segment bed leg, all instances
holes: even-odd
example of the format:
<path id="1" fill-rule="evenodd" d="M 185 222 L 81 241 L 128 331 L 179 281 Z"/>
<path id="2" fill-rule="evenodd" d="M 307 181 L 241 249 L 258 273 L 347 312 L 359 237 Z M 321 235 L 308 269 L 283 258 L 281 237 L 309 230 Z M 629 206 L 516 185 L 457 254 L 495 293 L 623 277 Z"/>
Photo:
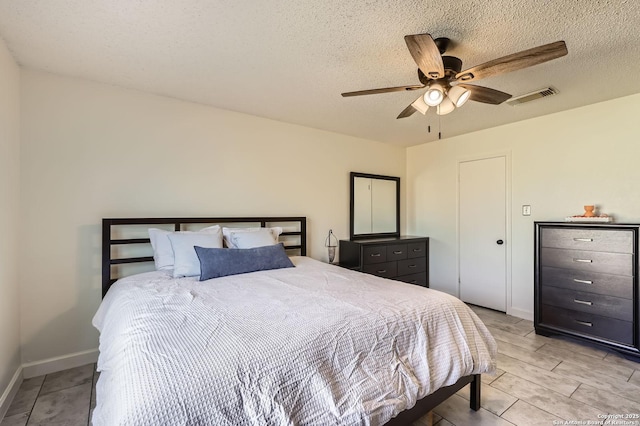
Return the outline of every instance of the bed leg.
<path id="1" fill-rule="evenodd" d="M 470 384 L 470 408 L 475 411 L 477 411 L 480 409 L 481 401 L 481 374 L 475 374 L 473 379 Z"/>

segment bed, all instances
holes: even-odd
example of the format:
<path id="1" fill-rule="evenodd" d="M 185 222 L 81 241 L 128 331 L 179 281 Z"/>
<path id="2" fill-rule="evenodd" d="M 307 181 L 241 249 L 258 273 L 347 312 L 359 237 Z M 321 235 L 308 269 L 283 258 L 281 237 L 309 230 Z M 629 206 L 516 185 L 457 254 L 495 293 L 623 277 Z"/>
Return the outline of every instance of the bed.
<path id="1" fill-rule="evenodd" d="M 470 409 L 480 409 L 480 375 L 495 370 L 496 343 L 477 316 L 459 300 L 447 294 L 330 265 L 306 257 L 306 217 L 250 218 L 187 218 L 103 219 L 103 301 L 92 322 L 100 332 L 100 354 L 98 362 L 97 404 L 92 419 L 95 425 L 127 424 L 236 425 L 409 425 L 466 385 L 471 384 Z M 150 244 L 147 237 L 124 238 L 125 229 L 168 225 L 177 232 L 194 225 L 216 224 L 267 227 L 283 223 L 282 241 L 294 267 L 265 270 L 201 281 L 196 277 L 175 278 L 164 269 L 125 276 L 122 266 L 154 261 L 153 255 L 122 255 L 123 249 Z"/>

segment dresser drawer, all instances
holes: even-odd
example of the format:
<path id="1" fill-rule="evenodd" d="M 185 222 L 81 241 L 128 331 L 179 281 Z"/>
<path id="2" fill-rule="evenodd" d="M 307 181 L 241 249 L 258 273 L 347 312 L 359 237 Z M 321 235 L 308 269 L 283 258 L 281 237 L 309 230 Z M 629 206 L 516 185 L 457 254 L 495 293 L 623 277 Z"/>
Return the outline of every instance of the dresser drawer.
<path id="1" fill-rule="evenodd" d="M 424 258 L 415 258 L 399 261 L 398 262 L 397 271 L 398 269 L 398 275 L 404 275 L 413 274 L 426 271 L 426 263 Z"/>
<path id="2" fill-rule="evenodd" d="M 363 264 L 371 264 L 382 263 L 387 261 L 387 246 L 383 245 L 377 246 L 365 246 L 363 249 L 363 258 L 362 260 Z"/>
<path id="3" fill-rule="evenodd" d="M 632 357 L 640 361 L 640 324 L 637 310 L 640 306 L 638 286 L 638 242 L 640 231 L 640 224 L 609 224 L 587 223 L 535 222 L 535 305 L 534 326 L 537 333 L 547 336 L 555 334 L 567 334 L 583 340 L 589 340 Z"/>
<path id="4" fill-rule="evenodd" d="M 541 300 L 546 304 L 558 307 L 622 320 L 629 321 L 633 320 L 633 300 L 597 294 L 566 289 L 543 285 L 541 288 Z"/>
<path id="5" fill-rule="evenodd" d="M 577 332 L 587 336 L 593 336 L 629 345 L 633 345 L 633 324 L 632 322 L 576 311 L 545 305 L 540 305 L 540 318 L 539 323 L 546 326 L 555 327 Z"/>
<path id="6" fill-rule="evenodd" d="M 425 257 L 427 253 L 426 242 L 420 242 L 418 243 L 412 243 L 408 244 L 408 258 Z"/>
<path id="7" fill-rule="evenodd" d="M 633 255 L 621 253 L 610 253 L 590 251 L 574 250 L 542 247 L 540 251 L 540 266 L 546 266 L 604 273 L 630 276 L 633 275 Z"/>
<path id="8" fill-rule="evenodd" d="M 389 278 L 393 278 L 397 276 L 397 262 L 388 262 L 375 264 L 365 265 L 362 269 L 363 272 L 382 277 Z"/>
<path id="9" fill-rule="evenodd" d="M 629 230 L 576 229 L 545 228 L 541 230 L 541 246 L 545 247 L 607 252 L 624 253 L 633 253 L 633 231 Z"/>
<path id="10" fill-rule="evenodd" d="M 390 245 L 386 247 L 386 257 L 387 261 L 398 260 L 402 260 L 407 258 L 407 244 L 398 244 L 396 245 Z"/>
<path id="11" fill-rule="evenodd" d="M 606 274 L 588 271 L 583 271 L 572 269 L 564 269 L 545 266 L 541 268 L 540 277 L 541 282 L 545 285 L 612 296 L 629 299 L 633 299 L 633 277 L 631 276 Z"/>
<path id="12" fill-rule="evenodd" d="M 395 278 L 396 280 L 418 285 L 422 286 L 426 286 L 427 284 L 427 274 L 426 272 L 422 272 L 420 273 L 408 275 L 402 275 L 398 277 Z"/>
<path id="13" fill-rule="evenodd" d="M 414 282 L 428 287 L 428 264 L 429 240 L 425 237 L 404 236 L 396 238 L 388 238 L 355 240 L 340 240 L 340 255 L 339 266 L 387 278 L 398 280 L 401 275 L 406 277 L 402 281 Z"/>

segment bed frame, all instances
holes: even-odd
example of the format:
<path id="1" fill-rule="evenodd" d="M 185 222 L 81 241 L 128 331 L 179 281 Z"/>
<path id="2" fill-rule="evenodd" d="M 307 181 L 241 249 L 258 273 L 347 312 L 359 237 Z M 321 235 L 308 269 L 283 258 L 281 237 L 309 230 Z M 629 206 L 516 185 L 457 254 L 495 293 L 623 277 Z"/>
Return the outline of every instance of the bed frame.
<path id="1" fill-rule="evenodd" d="M 228 225 L 241 224 L 247 227 L 264 227 L 287 223 L 296 223 L 298 230 L 282 232 L 281 236 L 298 236 L 299 244 L 292 245 L 285 242 L 285 249 L 289 251 L 296 251 L 302 256 L 306 256 L 307 241 L 306 236 L 306 217 L 237 217 L 231 218 L 199 217 L 195 218 L 106 218 L 102 220 L 102 297 L 104 298 L 111 285 L 118 279 L 112 276 L 112 266 L 145 262 L 153 262 L 153 256 L 145 256 L 121 258 L 114 257 L 113 248 L 124 245 L 141 245 L 150 244 L 150 238 L 122 238 L 116 239 L 112 238 L 112 232 L 114 227 L 151 225 L 151 227 L 161 225 L 172 225 L 175 231 L 185 230 L 186 225 L 193 224 L 208 226 L 216 224 L 230 226 Z"/>
<path id="2" fill-rule="evenodd" d="M 116 281 L 112 273 L 112 266 L 144 262 L 153 262 L 153 256 L 143 256 L 122 258 L 114 255 L 114 249 L 123 245 L 141 245 L 150 244 L 150 238 L 112 238 L 113 227 L 172 225 L 175 231 L 184 230 L 187 224 L 200 224 L 207 226 L 216 224 L 223 225 L 241 224 L 245 226 L 257 226 L 264 227 L 295 223 L 298 230 L 282 232 L 283 237 L 290 236 L 298 240 L 299 244 L 285 243 L 285 250 L 293 251 L 304 257 L 307 252 L 306 217 L 244 217 L 224 218 L 198 217 L 196 218 L 106 218 L 102 220 L 102 297 L 104 297 L 112 284 Z M 431 394 L 416 402 L 415 406 L 400 413 L 385 425 L 390 426 L 401 426 L 408 425 L 430 412 L 440 404 L 465 386 L 470 384 L 470 408 L 475 411 L 480 410 L 481 392 L 481 374 L 461 377 L 455 384 L 441 388 Z"/>

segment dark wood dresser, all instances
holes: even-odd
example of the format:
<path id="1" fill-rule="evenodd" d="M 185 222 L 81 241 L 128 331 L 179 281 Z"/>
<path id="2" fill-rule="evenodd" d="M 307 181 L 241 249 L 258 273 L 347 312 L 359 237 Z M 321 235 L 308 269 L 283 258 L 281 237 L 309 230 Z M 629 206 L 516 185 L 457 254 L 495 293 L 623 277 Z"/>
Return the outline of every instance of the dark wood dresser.
<path id="1" fill-rule="evenodd" d="M 640 224 L 611 224 L 544 222 L 535 222 L 535 268 L 534 323 L 536 333 L 544 335 L 563 334 L 593 341 L 634 357 L 640 357 L 640 306 L 638 272 L 639 267 L 638 240 Z"/>
<path id="2" fill-rule="evenodd" d="M 402 236 L 395 238 L 372 239 L 362 240 L 340 240 L 339 245 L 340 266 L 383 277 L 427 287 L 429 286 L 429 274 L 428 261 L 429 239 L 425 237 Z"/>

